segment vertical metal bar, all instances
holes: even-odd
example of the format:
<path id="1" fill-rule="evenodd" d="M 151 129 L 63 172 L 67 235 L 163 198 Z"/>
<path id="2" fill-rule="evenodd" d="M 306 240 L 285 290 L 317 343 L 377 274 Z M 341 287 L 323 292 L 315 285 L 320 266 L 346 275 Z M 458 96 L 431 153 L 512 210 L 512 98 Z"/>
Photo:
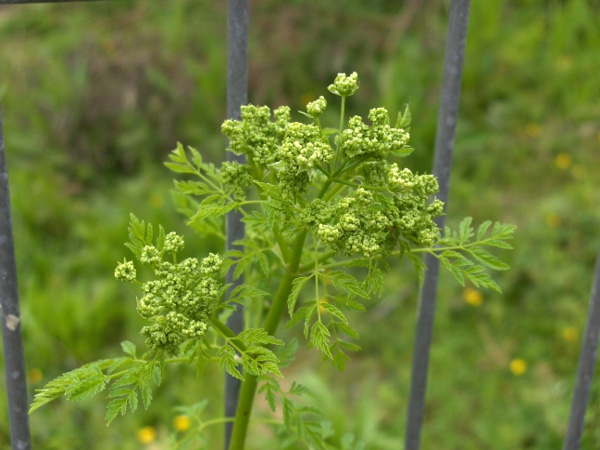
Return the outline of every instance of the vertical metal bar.
<path id="1" fill-rule="evenodd" d="M 600 251 L 599 251 L 596 262 L 594 279 L 592 289 L 585 333 L 583 340 L 578 366 L 578 370 L 575 388 L 572 400 L 571 410 L 568 428 L 564 443 L 563 450 L 579 450 L 584 428 L 584 422 L 585 414 L 589 400 L 590 389 L 596 363 L 597 353 L 600 331 Z"/>
<path id="2" fill-rule="evenodd" d="M 8 181 L 2 119 L 2 113 L 0 107 L 0 293 L 2 332 L 10 426 L 11 444 L 13 450 L 26 450 L 31 449 L 28 411 L 28 406 L 25 365 L 22 338 L 17 278 Z"/>
<path id="3" fill-rule="evenodd" d="M 227 99 L 227 118 L 241 120 L 240 107 L 248 103 L 248 39 L 249 7 L 248 0 L 228 0 L 228 76 Z M 237 248 L 233 242 L 243 239 L 245 235 L 245 227 L 241 221 L 242 215 L 237 211 L 231 211 L 226 217 L 227 249 Z M 241 381 L 225 373 L 225 417 L 235 417 L 236 413 Z M 244 313 L 241 304 L 228 320 L 228 326 L 237 334 L 243 330 L 244 322 Z M 226 422 L 225 427 L 225 449 L 229 448 L 233 426 L 233 422 Z M 234 281 L 233 276 L 235 267 L 231 267 L 226 278 L 227 283 L 233 283 L 232 289 L 244 282 L 241 277 Z M 238 155 L 228 152 L 227 161 L 246 162 L 244 155 Z"/>
<path id="4" fill-rule="evenodd" d="M 435 147 L 434 174 L 438 179 L 440 187 L 438 198 L 447 205 L 453 151 L 461 88 L 462 73 L 465 49 L 470 5 L 470 0 L 452 0 L 450 7 L 448 35 L 446 45 L 442 88 Z M 430 349 L 434 320 L 439 268 L 439 261 L 431 255 L 426 255 L 425 260 L 428 269 L 425 276 L 418 309 L 418 321 L 414 348 L 412 374 L 405 441 L 405 450 L 417 450 L 420 446 L 421 428 L 424 414 Z M 435 221 L 443 231 L 445 221 L 442 215 Z"/>

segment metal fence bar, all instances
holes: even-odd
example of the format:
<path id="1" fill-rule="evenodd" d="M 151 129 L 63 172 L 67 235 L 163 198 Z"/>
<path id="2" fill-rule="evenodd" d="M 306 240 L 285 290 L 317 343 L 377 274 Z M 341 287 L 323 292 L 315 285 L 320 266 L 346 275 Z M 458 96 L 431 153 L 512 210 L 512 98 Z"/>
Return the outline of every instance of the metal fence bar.
<path id="1" fill-rule="evenodd" d="M 241 120 L 240 107 L 248 103 L 248 42 L 249 8 L 248 0 L 228 0 L 228 76 L 227 99 L 227 118 Z M 241 222 L 242 214 L 238 211 L 232 211 L 227 214 L 226 221 L 226 249 L 241 248 L 233 243 L 245 237 L 245 225 Z M 235 417 L 237 408 L 241 381 L 225 373 L 225 416 L 229 418 Z M 236 333 L 243 331 L 244 323 L 244 312 L 242 306 L 238 304 L 238 309 L 231 315 L 228 321 L 228 326 Z M 241 277 L 234 281 L 233 276 L 235 267 L 231 267 L 227 274 L 226 283 L 233 283 L 231 290 L 243 283 L 243 278 Z M 233 426 L 233 422 L 225 422 L 225 450 L 229 448 Z M 228 152 L 226 161 L 246 162 L 245 155 L 238 155 Z"/>
<path id="2" fill-rule="evenodd" d="M 443 78 L 435 148 L 434 175 L 438 178 L 440 189 L 437 197 L 447 205 L 452 158 L 459 103 L 470 4 L 470 0 L 452 0 L 450 7 L 448 34 L 446 44 Z M 408 409 L 405 442 L 405 450 L 417 450 L 420 446 L 421 430 L 425 406 L 430 347 L 432 337 L 438 281 L 439 263 L 435 257 L 426 254 L 425 261 L 428 268 L 421 293 L 418 311 L 418 321 L 414 347 L 411 386 Z M 437 225 L 443 230 L 445 221 L 443 215 L 436 220 Z"/>
<path id="3" fill-rule="evenodd" d="M 24 355 L 23 348 L 17 277 L 10 202 L 2 119 L 2 113 L 0 107 L 0 297 L 3 344 L 9 414 L 11 445 L 13 450 L 27 450 L 31 448 L 28 410 L 28 405 Z"/>
<path id="4" fill-rule="evenodd" d="M 579 450 L 584 428 L 584 423 L 585 413 L 588 405 L 591 385 L 596 363 L 600 331 L 600 250 L 597 257 L 586 327 L 579 359 L 575 389 L 573 394 L 571 410 L 567 433 L 565 438 L 563 450 Z"/>

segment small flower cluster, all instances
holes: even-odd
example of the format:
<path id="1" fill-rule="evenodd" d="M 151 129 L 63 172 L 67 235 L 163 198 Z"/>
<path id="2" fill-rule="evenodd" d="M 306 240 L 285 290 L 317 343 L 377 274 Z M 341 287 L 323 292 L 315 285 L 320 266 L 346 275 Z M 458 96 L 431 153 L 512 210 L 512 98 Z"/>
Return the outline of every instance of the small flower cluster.
<path id="1" fill-rule="evenodd" d="M 362 117 L 356 116 L 350 118 L 347 129 L 342 132 L 342 148 L 346 156 L 353 158 L 361 156 L 368 156 L 373 159 L 380 160 L 386 159 L 390 152 L 402 150 L 406 148 L 409 138 L 409 133 L 400 128 L 395 128 L 390 126 L 390 120 L 388 111 L 384 108 L 375 108 L 370 110 L 369 115 L 372 125 L 370 126 L 364 123 Z"/>
<path id="2" fill-rule="evenodd" d="M 201 338 L 207 329 L 221 285 L 214 277 L 220 271 L 222 260 L 218 255 L 210 254 L 200 262 L 195 258 L 188 258 L 178 263 L 171 263 L 162 259 L 166 253 L 174 254 L 183 248 L 184 244 L 183 238 L 174 233 L 168 233 L 161 248 L 151 245 L 144 246 L 141 252 L 140 262 L 151 266 L 156 279 L 142 283 L 143 296 L 137 300 L 137 310 L 140 315 L 154 324 L 142 327 L 141 333 L 146 339 L 146 344 L 153 349 L 160 349 L 171 355 L 178 354 L 180 345 L 188 340 Z M 136 271 L 132 261 L 125 261 L 117 266 L 115 273 L 117 280 L 136 281 Z"/>
<path id="3" fill-rule="evenodd" d="M 350 255 L 360 254 L 366 258 L 373 258 L 386 255 L 395 249 L 399 239 L 404 239 L 415 245 L 428 246 L 433 244 L 439 233 L 438 229 L 433 219 L 443 213 L 443 202 L 436 200 L 429 204 L 429 196 L 438 191 L 436 178 L 429 175 L 413 175 L 407 168 L 400 172 L 405 183 L 397 187 L 390 182 L 387 192 L 366 187 L 359 187 L 349 195 L 342 198 L 332 207 L 320 199 L 314 200 L 304 208 L 300 219 L 315 233 L 319 239 L 337 251 Z M 398 167 L 394 164 L 388 170 L 388 178 L 395 176 Z"/>
<path id="4" fill-rule="evenodd" d="M 237 162 L 223 162 L 221 169 L 221 173 L 223 181 L 229 193 L 233 195 L 234 199 L 238 201 L 244 201 L 246 198 L 246 190 L 252 185 L 253 181 L 250 168 L 248 165 L 240 164 Z"/>
<path id="5" fill-rule="evenodd" d="M 334 94 L 343 97 L 347 97 L 353 95 L 357 91 L 358 87 L 358 76 L 356 72 L 353 72 L 350 76 L 343 73 L 339 73 L 336 77 L 333 84 L 328 86 L 328 90 Z"/>
<path id="6" fill-rule="evenodd" d="M 290 108 L 286 106 L 280 107 L 274 111 L 275 121 L 271 122 L 271 109 L 266 106 L 259 107 L 252 105 L 241 106 L 241 121 L 227 120 L 223 123 L 221 130 L 230 140 L 230 150 L 237 154 L 246 154 L 251 162 L 262 165 L 267 165 L 279 160 L 279 149 L 280 141 L 287 129 L 290 118 Z"/>
<path id="7" fill-rule="evenodd" d="M 307 104 L 307 113 L 314 118 L 317 118 L 323 114 L 327 106 L 327 101 L 322 95 L 316 100 Z"/>
<path id="8" fill-rule="evenodd" d="M 332 160 L 334 156 L 333 151 L 329 143 L 322 140 L 318 127 L 312 124 L 305 124 L 294 122 L 289 124 L 287 132 L 280 149 L 280 155 L 282 167 L 278 174 L 280 185 L 284 193 L 293 197 L 299 193 L 304 192 L 314 170 L 317 165 L 321 165 Z"/>

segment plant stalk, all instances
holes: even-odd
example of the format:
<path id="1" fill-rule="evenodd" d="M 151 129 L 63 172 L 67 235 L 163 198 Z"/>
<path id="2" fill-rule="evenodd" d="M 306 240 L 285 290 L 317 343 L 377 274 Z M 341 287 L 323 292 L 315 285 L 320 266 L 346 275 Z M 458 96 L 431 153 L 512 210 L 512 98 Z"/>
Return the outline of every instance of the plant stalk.
<path id="1" fill-rule="evenodd" d="M 292 284 L 295 278 L 297 278 L 304 242 L 306 238 L 307 232 L 305 231 L 298 236 L 294 244 L 292 252 L 292 258 L 267 315 L 264 326 L 265 331 L 270 335 L 274 335 L 283 315 L 287 301 L 292 289 Z M 245 379 L 242 383 L 236 415 L 229 450 L 243 450 L 245 445 L 245 441 L 254 400 L 258 381 L 258 377 L 245 374 Z"/>

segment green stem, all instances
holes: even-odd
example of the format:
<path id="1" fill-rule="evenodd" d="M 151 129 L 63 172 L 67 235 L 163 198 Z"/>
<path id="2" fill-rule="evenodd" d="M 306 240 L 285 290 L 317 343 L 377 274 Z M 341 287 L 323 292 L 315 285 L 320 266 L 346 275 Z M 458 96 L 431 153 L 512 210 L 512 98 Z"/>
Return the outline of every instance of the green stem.
<path id="1" fill-rule="evenodd" d="M 320 255 L 317 261 L 319 265 L 325 262 L 334 257 L 337 253 L 334 251 L 330 251 Z M 299 267 L 298 272 L 300 274 L 307 272 L 313 269 L 314 263 L 310 262 Z"/>
<path id="2" fill-rule="evenodd" d="M 308 231 L 304 230 L 296 239 L 292 248 L 290 260 L 265 320 L 264 329 L 269 335 L 274 335 L 280 322 L 286 307 L 288 299 L 292 289 L 293 281 L 298 277 L 301 258 Z M 244 450 L 245 442 L 251 413 L 259 377 L 245 374 L 245 379 L 242 383 L 238 401 L 238 406 L 234 423 L 229 450 Z M 331 180 L 327 180 L 322 187 L 317 197 L 322 199 L 333 182 Z"/>
<path id="3" fill-rule="evenodd" d="M 341 99 L 340 117 L 340 121 L 338 139 L 338 144 L 336 150 L 333 164 L 332 169 L 335 170 L 339 155 L 342 145 L 342 133 L 344 128 L 345 114 L 345 109 L 346 97 L 342 96 Z"/>
<path id="4" fill-rule="evenodd" d="M 291 258 L 290 254 L 289 249 L 281 235 L 279 225 L 275 224 L 273 231 L 276 242 L 278 244 L 281 254 L 286 265 L 287 265 Z"/>
<path id="5" fill-rule="evenodd" d="M 226 325 L 222 322 L 216 318 L 211 319 L 211 324 L 219 334 L 234 346 L 241 353 L 246 353 L 247 349 L 246 345 L 239 341 L 236 334 Z"/>
<path id="6" fill-rule="evenodd" d="M 298 236 L 294 244 L 292 252 L 292 258 L 278 289 L 265 321 L 264 328 L 269 335 L 274 335 L 276 331 L 286 306 L 288 298 L 291 292 L 293 280 L 298 276 L 298 270 L 303 247 L 307 232 L 305 231 Z M 249 421 L 256 392 L 256 388 L 258 383 L 258 377 L 247 374 L 245 374 L 245 379 L 242 383 L 234 425 L 231 438 L 231 442 L 229 450 L 243 450 L 247 433 Z"/>

